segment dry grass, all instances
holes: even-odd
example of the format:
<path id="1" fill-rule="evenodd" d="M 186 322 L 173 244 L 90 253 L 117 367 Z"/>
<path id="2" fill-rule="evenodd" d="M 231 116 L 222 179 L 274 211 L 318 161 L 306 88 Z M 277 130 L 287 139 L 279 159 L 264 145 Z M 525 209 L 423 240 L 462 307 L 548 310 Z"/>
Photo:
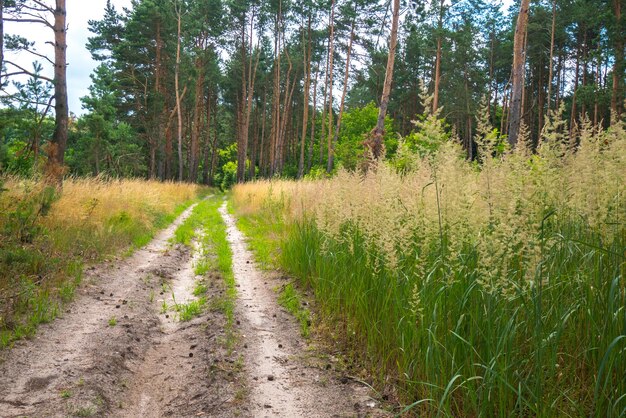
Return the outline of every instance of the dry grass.
<path id="1" fill-rule="evenodd" d="M 312 182 L 260 182 L 235 186 L 233 193 L 234 206 L 241 218 L 283 225 L 282 266 L 315 291 L 323 316 L 344 339 L 346 346 L 368 365 L 378 383 L 394 381 L 401 398 L 425 416 L 619 416 L 626 409 L 626 358 L 624 257 L 626 253 L 626 132 L 621 124 L 598 134 L 587 124 L 582 127 L 575 153 L 555 122 L 549 121 L 538 154 L 530 155 L 522 148 L 496 157 L 488 141 L 481 141 L 481 166 L 463 160 L 458 144 L 444 143 L 437 153 L 411 157 L 410 171 L 397 171 L 393 161 L 366 175 L 341 171 L 334 179 Z"/>
<path id="2" fill-rule="evenodd" d="M 4 191 L 0 192 L 0 347 L 19 337 L 32 334 L 39 323 L 55 318 L 59 300 L 70 300 L 80 279 L 83 264 L 97 261 L 109 256 L 131 251 L 148 243 L 157 230 L 165 227 L 193 201 L 208 191 L 199 185 L 139 180 L 111 180 L 100 178 L 81 179 L 73 178 L 65 180 L 61 194 L 39 181 L 10 177 L 2 179 Z M 38 317 L 33 317 L 33 312 L 38 312 Z"/>

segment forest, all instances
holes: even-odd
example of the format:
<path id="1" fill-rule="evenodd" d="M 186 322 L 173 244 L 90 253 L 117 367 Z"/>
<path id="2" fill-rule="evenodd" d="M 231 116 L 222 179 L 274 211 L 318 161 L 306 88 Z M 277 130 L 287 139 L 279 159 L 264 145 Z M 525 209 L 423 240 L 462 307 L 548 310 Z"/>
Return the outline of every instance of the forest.
<path id="1" fill-rule="evenodd" d="M 64 0 L 0 0 L 0 377 L 0 410 L 11 416 L 252 416 L 319 417 L 352 416 L 621 417 L 626 415 L 626 22 L 623 0 L 303 0 L 130 0 L 107 0 L 100 20 L 89 20 L 86 48 L 95 64 L 80 113 L 68 106 L 76 85 L 68 72 L 73 17 Z M 36 26 L 46 35 L 46 53 L 29 37 Z M 30 57 L 30 67 L 16 57 Z"/>
<path id="2" fill-rule="evenodd" d="M 391 2 L 344 2 L 164 1 L 135 1 L 130 9 L 117 10 L 109 1 L 102 20 L 88 22 L 91 33 L 87 48 L 100 65 L 94 70 L 89 94 L 81 99 L 85 114 L 69 117 L 65 159 L 70 175 L 102 175 L 197 182 L 227 188 L 231 183 L 260 178 L 318 176 L 336 171 L 338 167 L 354 169 L 363 161 L 365 136 L 376 126 L 389 52 L 387 38 L 392 17 Z M 611 112 L 621 116 L 624 98 L 624 26 L 620 0 L 556 1 L 517 2 L 505 10 L 502 4 L 485 0 L 400 3 L 393 78 L 384 128 L 387 157 L 395 154 L 399 137 L 415 143 L 416 117 L 440 109 L 449 136 L 462 144 L 469 160 L 477 160 L 477 118 L 485 111 L 499 137 L 513 143 L 523 121 L 532 150 L 536 149 L 549 112 L 561 109 L 571 139 L 576 137 L 582 119 L 588 117 L 595 126 L 606 128 L 611 122 Z M 40 74 L 47 60 L 30 69 L 7 64 L 2 85 L 12 84 L 10 73 L 27 73 L 31 77 L 17 83 L 11 94 L 3 94 L 1 166 L 4 172 L 32 175 L 55 128 L 53 112 L 53 82 Z M 4 2 L 5 20 L 29 20 L 28 3 Z M 6 49 L 28 49 L 28 40 L 19 34 L 6 34 Z M 431 109 L 425 109 L 419 98 L 423 86 L 433 97 Z M 523 33 L 515 44 L 516 24 Z"/>

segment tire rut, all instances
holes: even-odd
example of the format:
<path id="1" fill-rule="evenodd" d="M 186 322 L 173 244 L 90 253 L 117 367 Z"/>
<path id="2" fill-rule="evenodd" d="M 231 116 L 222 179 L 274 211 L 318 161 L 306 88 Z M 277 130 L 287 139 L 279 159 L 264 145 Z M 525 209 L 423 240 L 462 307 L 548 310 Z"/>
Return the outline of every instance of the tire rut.
<path id="1" fill-rule="evenodd" d="M 192 213 L 193 205 L 147 246 L 137 251 L 129 258 L 88 269 L 75 301 L 68 306 L 62 317 L 49 324 L 41 326 L 33 339 L 18 342 L 13 349 L 0 353 L 0 417 L 114 416 L 122 417 L 197 416 L 204 414 L 218 416 L 237 406 L 231 404 L 238 383 L 235 375 L 226 368 L 217 366 L 227 361 L 228 355 L 220 346 L 224 321 L 221 313 L 209 310 L 193 320 L 180 325 L 159 314 L 156 298 L 167 298 L 160 285 L 172 282 L 172 289 L 186 275 L 193 274 L 192 259 L 186 247 L 168 244 L 177 227 Z M 221 278 L 209 279 L 209 296 L 222 294 Z"/>
<path id="2" fill-rule="evenodd" d="M 243 352 L 246 363 L 246 376 L 251 380 L 247 416 L 262 417 L 343 417 L 388 416 L 385 412 L 377 408 L 377 404 L 370 395 L 368 388 L 348 378 L 340 371 L 336 370 L 336 359 L 312 348 L 301 335 L 299 327 L 294 318 L 278 305 L 276 290 L 287 282 L 276 275 L 261 272 L 257 266 L 242 234 L 237 227 L 234 218 L 228 213 L 225 202 L 220 211 L 227 226 L 228 238 L 233 254 L 233 269 L 239 292 L 238 316 L 242 319 L 240 332 L 242 337 Z"/>

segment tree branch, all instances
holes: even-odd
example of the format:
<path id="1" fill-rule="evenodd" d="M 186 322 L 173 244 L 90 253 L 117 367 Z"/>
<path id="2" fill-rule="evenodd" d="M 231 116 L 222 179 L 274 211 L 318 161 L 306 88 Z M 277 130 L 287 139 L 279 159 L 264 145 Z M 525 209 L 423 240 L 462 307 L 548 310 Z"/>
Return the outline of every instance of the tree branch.
<path id="1" fill-rule="evenodd" d="M 11 61 L 5 59 L 4 63 L 7 64 L 11 65 L 21 70 L 20 72 L 16 72 L 5 74 L 4 77 L 10 77 L 8 76 L 23 74 L 28 75 L 34 78 L 38 78 L 54 83 L 54 80 L 48 77 L 33 73 L 30 71 Z"/>
<path id="2" fill-rule="evenodd" d="M 42 24 L 47 26 L 52 29 L 54 29 L 52 25 L 47 21 L 44 19 L 31 19 L 11 18 L 4 18 L 3 20 L 7 22 L 28 23 L 33 23 Z"/>
<path id="3" fill-rule="evenodd" d="M 46 56 L 38 52 L 27 49 L 25 49 L 21 50 L 30 53 L 47 61 L 52 65 L 55 65 L 54 61 L 53 61 Z"/>

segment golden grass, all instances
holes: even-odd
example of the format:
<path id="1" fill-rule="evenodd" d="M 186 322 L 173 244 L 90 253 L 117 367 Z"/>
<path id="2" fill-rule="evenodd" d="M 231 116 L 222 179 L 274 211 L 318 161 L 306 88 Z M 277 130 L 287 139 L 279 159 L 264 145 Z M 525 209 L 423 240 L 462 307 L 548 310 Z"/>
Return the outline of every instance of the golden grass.
<path id="1" fill-rule="evenodd" d="M 336 335 L 346 335 L 343 342 L 348 350 L 364 360 L 377 384 L 397 380 L 396 393 L 420 416 L 618 416 L 626 405 L 624 311 L 625 294 L 624 275 L 626 200 L 626 133 L 622 124 L 600 133 L 583 123 L 575 153 L 563 131 L 548 124 L 537 154 L 531 155 L 522 148 L 496 156 L 492 149 L 481 150 L 481 165 L 464 161 L 459 145 L 448 141 L 436 153 L 411 157 L 410 171 L 397 170 L 393 160 L 366 174 L 341 171 L 329 181 L 263 181 L 235 186 L 233 193 L 234 208 L 252 232 L 252 246 L 269 245 L 254 234 L 261 230 L 282 229 L 280 266 L 315 291 L 321 316 Z"/>
<path id="2" fill-rule="evenodd" d="M 4 189 L 0 194 L 0 347 L 23 335 L 30 335 L 39 323 L 53 318 L 56 314 L 58 299 L 69 300 L 80 279 L 83 264 L 98 261 L 106 257 L 129 252 L 148 243 L 156 231 L 167 226 L 190 204 L 208 191 L 206 187 L 193 184 L 184 184 L 133 179 L 119 180 L 100 178 L 70 178 L 65 181 L 61 192 L 54 193 L 44 182 L 8 176 L 0 181 Z M 43 304 L 45 313 L 42 318 L 33 318 L 32 311 L 42 311 Z"/>

